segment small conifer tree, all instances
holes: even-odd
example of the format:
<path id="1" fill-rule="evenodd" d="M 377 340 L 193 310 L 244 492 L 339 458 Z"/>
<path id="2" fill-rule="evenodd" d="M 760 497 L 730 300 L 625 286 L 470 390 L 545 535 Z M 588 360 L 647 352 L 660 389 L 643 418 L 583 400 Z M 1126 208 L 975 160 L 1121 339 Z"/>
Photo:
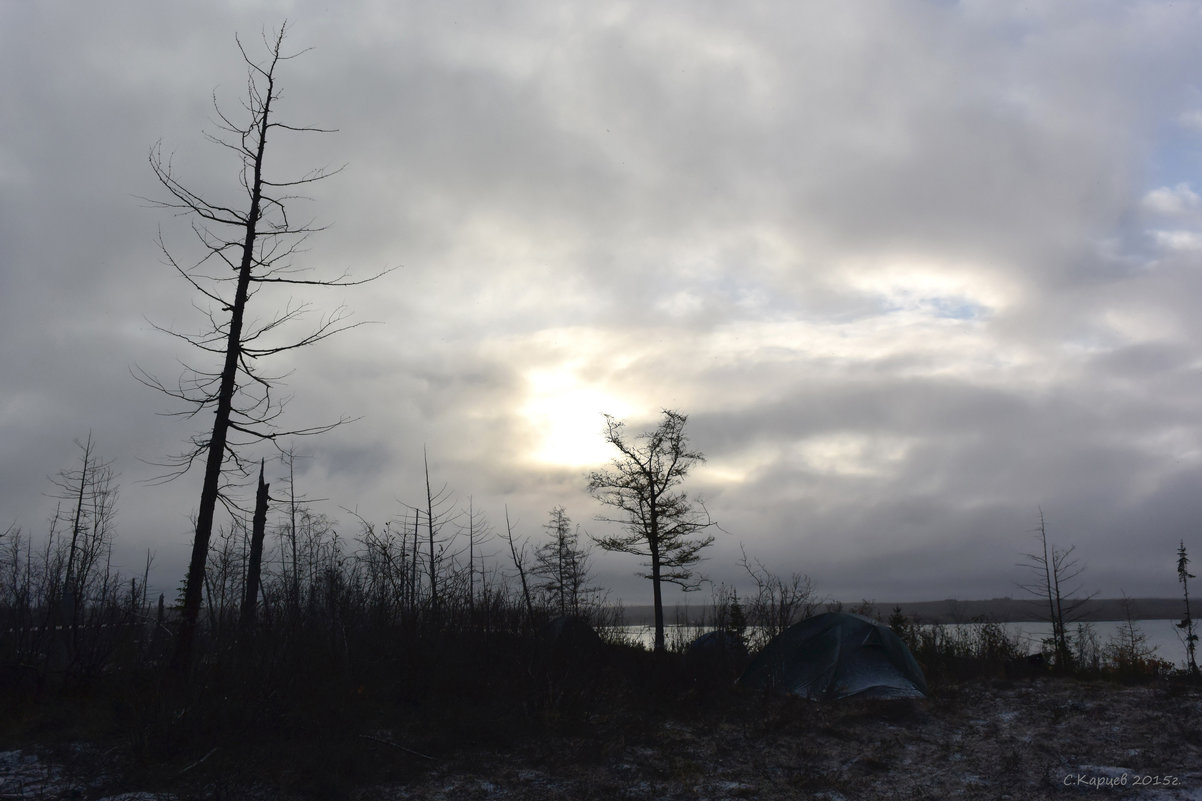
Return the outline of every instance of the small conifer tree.
<path id="1" fill-rule="evenodd" d="M 1200 674 L 1196 659 L 1196 651 L 1198 636 L 1195 632 L 1195 626 L 1192 617 L 1188 588 L 1188 580 L 1196 577 L 1188 571 L 1189 560 L 1183 539 L 1179 544 L 1177 567 L 1178 577 L 1183 586 L 1184 604 L 1184 617 L 1176 626 L 1181 629 L 1187 652 L 1187 666 L 1191 677 L 1197 678 Z"/>

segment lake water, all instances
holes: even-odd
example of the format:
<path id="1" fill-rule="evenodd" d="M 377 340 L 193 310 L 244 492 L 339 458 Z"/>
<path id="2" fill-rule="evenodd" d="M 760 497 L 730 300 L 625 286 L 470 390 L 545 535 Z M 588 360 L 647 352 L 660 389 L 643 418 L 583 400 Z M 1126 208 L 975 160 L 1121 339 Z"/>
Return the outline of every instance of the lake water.
<path id="1" fill-rule="evenodd" d="M 1138 631 L 1144 635 L 1146 647 L 1155 649 L 1154 657 L 1173 663 L 1178 667 L 1185 667 L 1187 657 L 1180 630 L 1176 626 L 1176 620 L 1158 619 L 1133 621 Z M 1052 630 L 1051 624 L 1036 622 L 1004 623 L 1007 630 L 1026 643 L 1029 652 L 1038 652 L 1043 639 L 1050 638 Z M 1126 621 L 1092 621 L 1082 625 L 1091 626 L 1099 648 L 1105 649 L 1107 645 L 1117 634 Z M 1076 633 L 1078 624 L 1069 624 L 1068 633 L 1071 642 Z M 1202 627 L 1196 627 L 1196 633 L 1202 634 Z"/>
<path id="2" fill-rule="evenodd" d="M 1134 621 L 1138 631 L 1144 635 L 1147 647 L 1155 649 L 1155 657 L 1172 663 L 1178 667 L 1185 668 L 1186 654 L 1180 630 L 1176 628 L 1176 620 L 1157 619 Z M 1003 624 L 1009 636 L 1026 645 L 1028 652 L 1033 653 L 1040 650 L 1042 640 L 1051 636 L 1051 624 L 1038 622 L 1012 622 Z M 1116 635 L 1124 621 L 1094 621 L 1083 624 L 1091 627 L 1099 647 L 1103 649 Z M 620 627 L 623 636 L 640 644 L 650 650 L 654 643 L 654 627 L 645 625 Z M 687 642 L 708 629 L 691 626 L 666 626 L 665 636 L 670 648 L 678 642 Z M 975 627 L 974 623 L 945 624 L 946 628 Z M 1070 642 L 1077 630 L 1077 624 L 1069 624 Z M 1196 632 L 1202 636 L 1202 622 Z"/>

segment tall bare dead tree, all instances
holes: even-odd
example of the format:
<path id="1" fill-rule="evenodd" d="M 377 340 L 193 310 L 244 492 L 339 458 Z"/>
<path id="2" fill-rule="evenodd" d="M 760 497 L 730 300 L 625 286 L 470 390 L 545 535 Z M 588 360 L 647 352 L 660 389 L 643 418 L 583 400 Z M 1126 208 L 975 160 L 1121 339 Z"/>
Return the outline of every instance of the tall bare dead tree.
<path id="1" fill-rule="evenodd" d="M 524 539 L 519 545 L 515 540 L 512 526 L 509 516 L 507 505 L 505 509 L 506 533 L 506 538 L 514 565 L 519 577 L 526 614 L 527 625 L 533 626 L 535 616 L 533 600 L 528 580 L 527 555 L 526 547 L 527 543 Z"/>
<path id="2" fill-rule="evenodd" d="M 52 525 L 52 531 L 65 523 L 70 533 L 62 592 L 63 611 L 70 623 L 74 623 L 81 603 L 85 603 L 95 568 L 112 544 L 118 491 L 115 485 L 116 476 L 111 462 L 98 459 L 96 445 L 90 431 L 86 441 L 74 441 L 80 452 L 78 467 L 61 471 L 51 480 L 57 490 L 52 496 L 70 506 L 65 510 L 60 506 Z"/>
<path id="3" fill-rule="evenodd" d="M 712 535 L 697 538 L 693 537 L 714 524 L 701 502 L 692 500 L 680 487 L 693 466 L 704 461 L 703 453 L 689 449 L 685 428 L 688 416 L 664 409 L 662 423 L 652 431 L 628 437 L 623 423 L 606 414 L 605 439 L 620 452 L 607 469 L 590 472 L 588 490 L 595 499 L 616 510 L 616 516 L 598 515 L 597 520 L 620 524 L 627 534 L 594 539 L 601 549 L 646 557 L 650 572 L 643 575 L 652 582 L 655 623 L 655 651 L 665 650 L 662 583 L 672 583 L 686 590 L 696 589 L 699 584 L 693 568 L 701 559 L 700 552 L 715 540 Z"/>
<path id="4" fill-rule="evenodd" d="M 1052 628 L 1052 645 L 1055 664 L 1063 670 L 1072 664 L 1072 651 L 1068 638 L 1068 624 L 1076 620 L 1082 607 L 1093 595 L 1082 596 L 1080 578 L 1084 571 L 1084 565 L 1074 556 L 1075 545 L 1061 550 L 1049 542 L 1044 512 L 1039 509 L 1039 526 L 1034 530 L 1040 549 L 1026 554 L 1020 566 L 1031 572 L 1031 580 L 1018 586 L 1047 605 L 1046 617 Z"/>
<path id="5" fill-rule="evenodd" d="M 341 306 L 301 334 L 288 334 L 288 325 L 309 311 L 309 304 L 287 301 L 283 310 L 260 320 L 247 315 L 251 301 L 266 287 L 346 287 L 375 279 L 351 280 L 346 273 L 333 278 L 308 278 L 291 262 L 309 236 L 322 228 L 292 218 L 289 209 L 304 188 L 341 170 L 321 167 L 284 181 L 267 175 L 267 141 L 276 134 L 327 133 L 331 130 L 278 121 L 276 108 L 282 97 L 277 72 L 281 66 L 305 52 L 286 53 L 283 49 L 287 25 L 262 38 L 267 51 L 262 61 L 252 57 L 236 37 L 237 47 L 248 72 L 245 93 L 238 114 L 227 114 L 214 97 L 217 133 L 206 133 L 207 139 L 232 153 L 239 165 L 240 200 L 211 199 L 191 190 L 177 176 L 158 144 L 149 153 L 150 168 L 169 198 L 154 204 L 190 219 L 200 257 L 190 261 L 179 260 L 159 236 L 159 245 L 167 263 L 207 302 L 205 329 L 195 334 L 159 328 L 220 362 L 220 368 L 188 368 L 176 386 L 167 385 L 141 370 L 138 376 L 144 383 L 186 404 L 189 418 L 206 409 L 214 414 L 212 428 L 192 438 L 192 448 L 173 461 L 165 480 L 180 476 L 203 457 L 204 477 L 173 665 L 178 671 L 190 666 L 201 603 L 206 561 L 217 503 L 237 507 L 228 491 L 249 476 L 244 449 L 254 444 L 327 431 L 345 421 L 287 431 L 274 423 L 282 411 L 282 400 L 274 394 L 282 376 L 264 374 L 259 360 L 316 343 L 354 326 Z"/>
<path id="6" fill-rule="evenodd" d="M 474 612 L 477 598 L 476 587 L 477 561 L 481 562 L 480 573 L 482 590 L 486 589 L 483 562 L 484 556 L 479 553 L 479 546 L 488 539 L 492 532 L 491 527 L 483 513 L 476 511 L 474 505 L 474 497 L 469 495 L 469 501 L 464 529 L 467 536 L 468 566 L 468 599 L 469 611 Z"/>

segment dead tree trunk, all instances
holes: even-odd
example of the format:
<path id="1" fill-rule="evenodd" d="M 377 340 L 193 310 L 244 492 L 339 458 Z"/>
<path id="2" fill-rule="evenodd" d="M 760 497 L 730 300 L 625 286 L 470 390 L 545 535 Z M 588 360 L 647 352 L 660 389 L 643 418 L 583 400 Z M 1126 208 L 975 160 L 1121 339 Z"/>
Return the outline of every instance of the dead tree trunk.
<path id="1" fill-rule="evenodd" d="M 256 622 L 256 613 L 260 585 L 262 554 L 264 544 L 267 512 L 269 497 L 268 492 L 269 486 L 264 480 L 264 465 L 261 461 L 255 510 L 252 522 L 252 537 L 245 584 L 245 591 L 241 611 L 240 627 L 244 641 L 251 635 Z"/>
<path id="2" fill-rule="evenodd" d="M 275 69 L 294 56 L 281 52 L 286 29 L 282 28 L 265 40 L 268 57 L 258 63 L 237 43 L 248 73 L 243 122 L 235 122 L 216 106 L 219 134 L 209 134 L 208 139 L 237 154 L 241 162 L 240 182 L 247 206 L 240 208 L 206 199 L 184 185 L 173 172 L 170 160 L 156 146 L 150 153 L 150 167 L 170 198 L 155 204 L 191 219 L 202 257 L 190 264 L 177 260 L 160 238 L 159 245 L 168 263 L 208 302 L 209 329 L 199 334 L 181 334 L 166 328 L 159 329 L 222 361 L 220 370 L 191 369 L 191 376 L 170 387 L 142 371 L 138 377 L 149 386 L 193 407 L 183 415 L 192 416 L 203 410 L 213 414 L 212 428 L 192 440 L 194 448 L 167 465 L 174 469 L 165 479 L 181 476 L 200 460 L 205 465 L 177 640 L 170 666 L 178 673 L 190 669 L 205 584 L 205 571 L 218 503 L 236 506 L 226 492 L 248 473 L 240 452 L 244 446 L 327 431 L 345 421 L 284 432 L 273 424 L 282 411 L 282 403 L 273 393 L 275 379 L 260 372 L 257 359 L 310 345 L 351 327 L 341 307 L 301 336 L 281 342 L 275 338 L 305 312 L 306 304 L 291 305 L 263 322 L 247 315 L 247 302 L 269 283 L 296 286 L 344 287 L 365 283 L 342 276 L 333 280 L 297 278 L 290 261 L 309 234 L 321 229 L 292 222 L 286 206 L 299 198 L 294 189 L 322 180 L 338 170 L 317 169 L 290 181 L 265 178 L 264 166 L 269 134 L 326 131 L 275 121 L 275 103 L 280 97 Z"/>

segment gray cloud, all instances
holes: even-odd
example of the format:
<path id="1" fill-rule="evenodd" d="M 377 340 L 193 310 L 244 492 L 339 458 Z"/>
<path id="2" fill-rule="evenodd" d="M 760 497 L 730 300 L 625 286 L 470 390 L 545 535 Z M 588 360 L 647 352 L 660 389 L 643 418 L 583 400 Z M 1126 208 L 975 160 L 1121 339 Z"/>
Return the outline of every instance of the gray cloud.
<path id="1" fill-rule="evenodd" d="M 710 457 L 694 484 L 725 529 L 705 568 L 718 580 L 737 579 L 738 545 L 781 569 L 809 571 L 826 593 L 879 599 L 1013 594 L 1016 563 L 1042 504 L 1057 541 L 1076 544 L 1100 593 L 1171 594 L 1173 548 L 1199 518 L 1198 315 L 1202 213 L 1199 206 L 1200 19 L 1191 4 L 1057 4 L 1031 10 L 972 3 L 822 8 L 773 3 L 551 6 L 469 3 L 321 6 L 297 2 L 178 9 L 145 2 L 98 9 L 11 3 L 0 11 L 0 64 L 6 103 L 0 111 L 0 359 L 7 382 L 0 399 L 0 519 L 37 532 L 53 509 L 40 494 L 89 428 L 123 475 L 120 515 L 124 562 L 153 547 L 166 590 L 181 576 L 198 475 L 163 488 L 141 483 L 203 423 L 160 416 L 173 408 L 129 378 L 131 364 L 173 380 L 186 353 L 145 321 L 187 331 L 200 325 L 185 286 L 160 263 L 155 234 L 188 253 L 187 225 L 136 199 L 157 194 L 145 157 L 159 139 L 187 182 L 223 197 L 236 190 L 234 166 L 200 135 L 211 126 L 210 92 L 235 105 L 244 82 L 232 35 L 254 49 L 260 28 L 290 17 L 296 48 L 315 48 L 287 65 L 281 114 L 337 133 L 272 141 L 269 166 L 285 175 L 348 162 L 345 172 L 316 187 L 303 212 L 329 224 L 298 262 L 331 275 L 396 270 L 365 289 L 264 297 L 265 311 L 307 299 L 318 313 L 345 304 L 367 325 L 279 363 L 297 426 L 355 416 L 361 420 L 301 445 L 301 486 L 336 518 L 346 506 L 375 521 L 397 514 L 420 488 L 423 446 L 436 477 L 499 523 L 506 505 L 532 535 L 555 504 L 598 532 L 582 474 L 601 459 L 602 411 L 648 425 L 663 406 L 689 412 L 693 443 Z M 603 579 L 634 604 L 646 594 L 627 559 L 600 558 Z"/>

